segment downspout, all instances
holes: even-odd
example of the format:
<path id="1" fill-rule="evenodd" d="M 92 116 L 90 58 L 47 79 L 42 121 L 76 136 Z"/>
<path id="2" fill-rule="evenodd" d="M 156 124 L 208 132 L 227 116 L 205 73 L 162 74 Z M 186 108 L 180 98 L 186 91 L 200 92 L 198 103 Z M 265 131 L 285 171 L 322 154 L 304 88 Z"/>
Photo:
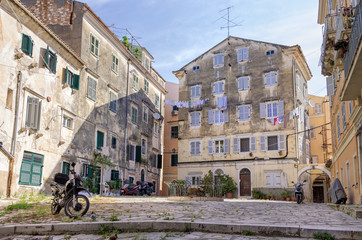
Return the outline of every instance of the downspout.
<path id="1" fill-rule="evenodd" d="M 129 85 L 129 66 L 131 61 L 129 58 L 127 61 L 127 76 L 126 93 L 126 100 L 125 98 L 126 103 L 125 110 L 126 108 L 125 124 L 125 128 L 124 145 L 124 157 L 123 174 L 123 181 L 125 178 L 126 169 L 127 153 L 127 147 L 128 129 L 128 103 Z"/>
<path id="2" fill-rule="evenodd" d="M 298 130 L 298 122 L 297 118 L 294 118 L 295 132 L 295 149 L 297 168 L 297 172 L 298 174 L 299 162 L 299 149 L 298 134 L 297 136 Z M 293 93 L 293 98 L 294 104 L 293 108 L 294 110 L 297 106 L 296 101 L 297 95 L 296 90 L 296 86 L 295 67 L 295 61 L 293 57 L 292 62 L 292 75 Z M 288 145 L 288 141 L 287 143 L 288 137 L 287 135 L 286 141 L 287 147 Z"/>
<path id="3" fill-rule="evenodd" d="M 22 83 L 22 73 L 20 70 L 18 74 L 17 88 L 17 92 L 15 110 L 14 124 L 12 142 L 11 149 L 11 153 L 12 157 L 10 158 L 8 175 L 7 192 L 7 196 L 10 197 L 11 195 L 12 179 L 13 175 L 14 161 L 14 157 L 16 152 L 17 132 L 18 125 L 19 107 L 20 97 L 21 93 Z"/>

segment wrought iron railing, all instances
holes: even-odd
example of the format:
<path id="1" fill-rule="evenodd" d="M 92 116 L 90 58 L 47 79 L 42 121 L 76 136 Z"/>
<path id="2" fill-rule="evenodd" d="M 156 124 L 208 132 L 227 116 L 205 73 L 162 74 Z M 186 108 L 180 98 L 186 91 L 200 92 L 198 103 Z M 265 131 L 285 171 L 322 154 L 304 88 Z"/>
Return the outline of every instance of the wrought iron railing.
<path id="1" fill-rule="evenodd" d="M 349 37 L 348 46 L 346 54 L 344 56 L 344 66 L 345 78 L 347 78 L 349 72 L 360 41 L 362 33 L 362 2 L 360 2 L 356 8 L 357 8 L 357 12 L 356 12 L 353 24 L 351 33 Z"/>

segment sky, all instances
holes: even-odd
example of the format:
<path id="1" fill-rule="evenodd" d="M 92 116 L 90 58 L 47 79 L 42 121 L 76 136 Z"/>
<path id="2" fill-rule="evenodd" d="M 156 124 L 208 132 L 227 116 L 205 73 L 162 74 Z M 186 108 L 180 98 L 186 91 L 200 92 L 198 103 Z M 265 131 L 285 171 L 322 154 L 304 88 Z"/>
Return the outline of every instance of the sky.
<path id="1" fill-rule="evenodd" d="M 277 0 L 273 1 L 267 0 L 248 1 L 243 0 L 134 0 L 79 0 L 88 4 L 92 9 L 116 35 L 122 37 L 126 33 L 125 29 L 129 30 L 139 43 L 149 51 L 154 58 L 152 65 L 166 81 L 178 83 L 178 79 L 171 72 L 179 69 L 217 44 L 227 38 L 227 28 L 221 28 L 227 26 L 227 12 L 226 8 L 230 7 L 230 20 L 241 25 L 230 29 L 230 35 L 237 37 L 291 46 L 300 45 L 305 56 L 313 77 L 308 83 L 308 90 L 309 94 L 322 96 L 326 95 L 326 82 L 325 77 L 321 75 L 321 69 L 318 65 L 323 34 L 321 25 L 317 24 L 318 8 L 318 1 L 312 0 Z"/>

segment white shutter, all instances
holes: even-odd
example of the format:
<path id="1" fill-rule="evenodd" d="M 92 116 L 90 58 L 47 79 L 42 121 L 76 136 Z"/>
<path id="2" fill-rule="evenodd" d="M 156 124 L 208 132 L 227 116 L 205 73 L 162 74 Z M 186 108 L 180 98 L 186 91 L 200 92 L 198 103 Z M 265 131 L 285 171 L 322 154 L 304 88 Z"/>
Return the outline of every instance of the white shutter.
<path id="1" fill-rule="evenodd" d="M 201 143 L 200 142 L 196 142 L 195 147 L 195 153 L 196 155 L 200 155 L 201 153 L 200 145 Z"/>
<path id="2" fill-rule="evenodd" d="M 214 122 L 214 110 L 208 110 L 208 122 L 209 124 L 213 124 Z"/>
<path id="3" fill-rule="evenodd" d="M 271 85 L 276 85 L 277 83 L 277 73 L 275 72 L 271 72 L 271 83 L 270 81 Z"/>
<path id="4" fill-rule="evenodd" d="M 240 90 L 238 91 L 243 90 L 243 82 L 242 78 L 238 78 L 238 90 Z"/>
<path id="5" fill-rule="evenodd" d="M 238 49 L 237 54 L 237 59 L 239 61 L 237 62 L 242 61 L 243 54 L 242 49 Z"/>
<path id="6" fill-rule="evenodd" d="M 250 105 L 246 105 L 248 106 L 245 106 L 245 117 L 246 119 L 244 120 L 250 120 Z"/>
<path id="7" fill-rule="evenodd" d="M 196 86 L 196 94 L 195 92 L 196 96 L 196 97 L 200 97 L 200 89 L 201 87 L 200 86 Z"/>
<path id="8" fill-rule="evenodd" d="M 278 135 L 278 150 L 285 150 L 285 135 L 281 134 L 282 135 Z"/>
<path id="9" fill-rule="evenodd" d="M 195 98 L 195 92 L 196 88 L 195 87 L 191 87 L 191 98 Z"/>
<path id="10" fill-rule="evenodd" d="M 266 103 L 260 103 L 260 119 L 265 119 L 266 117 Z"/>
<path id="11" fill-rule="evenodd" d="M 193 113 L 190 113 L 191 125 L 191 126 L 195 126 L 195 112 L 191 112 Z"/>
<path id="12" fill-rule="evenodd" d="M 228 108 L 224 110 L 223 111 L 224 122 L 229 122 L 229 112 Z"/>
<path id="13" fill-rule="evenodd" d="M 327 91 L 327 95 L 330 96 L 334 95 L 334 79 L 330 76 L 326 78 Z"/>
<path id="14" fill-rule="evenodd" d="M 270 73 L 265 73 L 265 86 L 270 86 L 271 85 L 270 78 Z"/>
<path id="15" fill-rule="evenodd" d="M 281 186 L 281 179 L 280 174 L 274 174 L 274 186 L 279 187 L 277 186 Z"/>
<path id="16" fill-rule="evenodd" d="M 267 186 L 269 187 L 273 185 L 273 181 L 272 176 L 271 174 L 267 174 L 266 177 L 266 186 Z"/>
<path id="17" fill-rule="evenodd" d="M 260 151 L 266 151 L 266 136 L 260 136 Z"/>
<path id="18" fill-rule="evenodd" d="M 208 143 L 208 154 L 211 155 L 215 152 L 213 150 L 214 142 L 213 140 L 209 140 Z"/>
<path id="19" fill-rule="evenodd" d="M 195 155 L 195 142 L 191 142 L 190 145 L 190 155 Z"/>
<path id="20" fill-rule="evenodd" d="M 242 106 L 238 106 L 238 117 L 239 121 L 242 121 L 243 119 L 243 111 Z"/>
<path id="21" fill-rule="evenodd" d="M 199 126 L 201 125 L 201 112 L 197 112 L 196 117 L 197 117 L 196 121 L 198 127 Z"/>
<path id="22" fill-rule="evenodd" d="M 284 101 L 279 101 L 277 107 L 277 117 L 279 117 L 284 116 Z"/>
<path id="23" fill-rule="evenodd" d="M 230 145 L 229 147 L 230 143 L 229 145 L 230 140 L 227 138 L 225 139 L 224 140 L 224 153 L 229 153 Z"/>
<path id="24" fill-rule="evenodd" d="M 244 80 L 244 90 L 250 89 L 249 88 L 249 77 L 245 77 Z"/>
<path id="25" fill-rule="evenodd" d="M 248 59 L 248 48 L 243 48 L 242 50 L 243 58 L 241 58 L 245 61 L 249 60 Z"/>
<path id="26" fill-rule="evenodd" d="M 257 137 L 254 136 L 250 137 L 250 152 L 256 152 L 256 138 Z"/>
<path id="27" fill-rule="evenodd" d="M 240 142 L 239 138 L 233 138 L 233 153 L 239 153 L 240 152 L 239 147 L 240 145 L 239 140 Z"/>

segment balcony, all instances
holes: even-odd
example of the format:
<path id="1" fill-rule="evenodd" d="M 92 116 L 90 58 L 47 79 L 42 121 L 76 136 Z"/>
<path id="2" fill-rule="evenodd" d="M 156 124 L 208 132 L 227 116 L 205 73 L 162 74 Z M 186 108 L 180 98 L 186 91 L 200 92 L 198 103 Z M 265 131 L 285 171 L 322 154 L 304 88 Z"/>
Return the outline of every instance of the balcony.
<path id="1" fill-rule="evenodd" d="M 323 38 L 322 49 L 321 47 L 322 53 L 321 59 L 322 61 L 322 74 L 325 75 L 331 75 L 333 67 L 334 55 L 334 51 L 333 47 L 334 45 L 335 37 L 337 26 L 337 14 L 328 14 L 325 19 L 324 31 Z"/>
<path id="2" fill-rule="evenodd" d="M 343 60 L 345 76 L 345 83 L 342 90 L 341 95 L 343 101 L 353 100 L 358 98 L 361 94 L 362 82 L 361 80 L 362 76 L 362 54 L 360 53 L 362 49 L 360 39 L 361 41 L 362 29 L 362 2 L 360 2 L 356 8 L 356 13 L 350 36 L 349 37 L 348 47 Z"/>

